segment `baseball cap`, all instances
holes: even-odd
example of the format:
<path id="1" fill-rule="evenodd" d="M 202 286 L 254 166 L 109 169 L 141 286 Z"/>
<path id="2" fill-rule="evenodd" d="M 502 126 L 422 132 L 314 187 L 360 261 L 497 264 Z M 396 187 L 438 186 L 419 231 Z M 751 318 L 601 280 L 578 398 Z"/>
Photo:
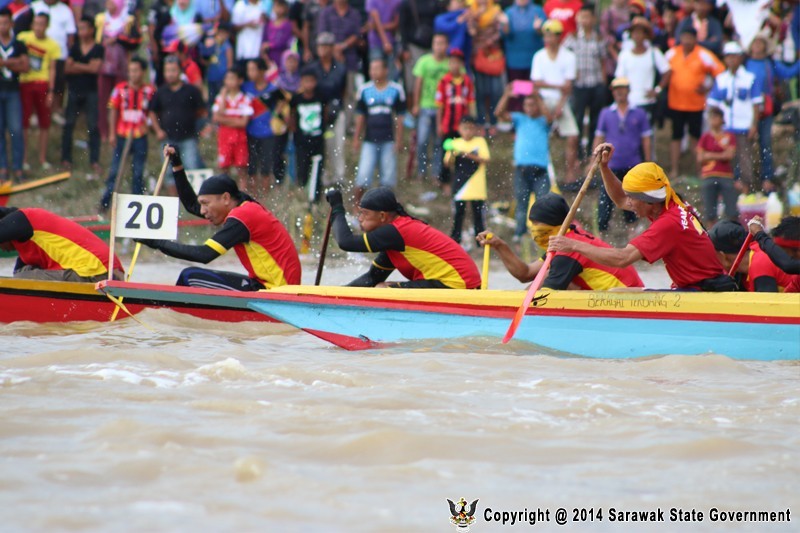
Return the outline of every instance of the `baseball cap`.
<path id="1" fill-rule="evenodd" d="M 741 46 L 738 42 L 734 41 L 730 41 L 724 44 L 723 51 L 723 55 L 738 55 L 745 54 Z"/>
<path id="2" fill-rule="evenodd" d="M 557 34 L 560 34 L 564 32 L 564 28 L 562 22 L 558 20 L 553 19 L 549 19 L 542 25 L 541 30 L 543 33 L 545 32 Z"/>
<path id="3" fill-rule="evenodd" d="M 334 34 L 330 32 L 323 32 L 318 35 L 316 41 L 316 45 L 334 45 L 336 41 Z"/>

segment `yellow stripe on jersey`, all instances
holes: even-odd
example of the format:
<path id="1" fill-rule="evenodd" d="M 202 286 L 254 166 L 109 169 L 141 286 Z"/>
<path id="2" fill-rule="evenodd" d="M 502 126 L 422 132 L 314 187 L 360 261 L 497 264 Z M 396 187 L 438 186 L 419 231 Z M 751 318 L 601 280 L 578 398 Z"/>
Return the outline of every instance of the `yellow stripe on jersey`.
<path id="1" fill-rule="evenodd" d="M 591 290 L 606 290 L 618 287 L 626 287 L 626 285 L 611 273 L 603 270 L 592 268 L 584 268 L 582 272 L 577 276 L 580 278 L 586 283 Z"/>
<path id="2" fill-rule="evenodd" d="M 372 265 L 380 270 L 391 271 L 395 270 L 395 268 L 394 267 L 388 268 L 378 264 L 375 260 L 374 262 L 373 260 Z"/>
<path id="3" fill-rule="evenodd" d="M 466 289 L 466 283 L 454 267 L 434 254 L 420 249 L 406 247 L 406 249 L 402 254 L 410 264 L 424 274 L 425 279 L 437 280 L 451 288 L 458 289 Z"/>
<path id="4" fill-rule="evenodd" d="M 363 239 L 367 248 L 367 250 L 371 253 L 373 252 L 370 245 L 368 241 L 368 237 L 366 232 L 364 233 L 363 234 Z"/>
<path id="5" fill-rule="evenodd" d="M 207 239 L 204 244 L 220 254 L 221 255 L 225 255 L 228 250 L 218 242 L 212 239 Z"/>
<path id="6" fill-rule="evenodd" d="M 272 288 L 278 286 L 288 285 L 283 271 L 275 260 L 267 250 L 259 244 L 251 240 L 243 245 L 246 253 L 250 261 L 252 268 L 258 279 L 262 281 L 267 288 Z"/>
<path id="7" fill-rule="evenodd" d="M 104 274 L 109 272 L 100 259 L 87 250 L 63 236 L 40 230 L 35 230 L 31 241 L 37 245 L 42 251 L 63 268 L 73 270 L 81 277 L 90 277 Z"/>

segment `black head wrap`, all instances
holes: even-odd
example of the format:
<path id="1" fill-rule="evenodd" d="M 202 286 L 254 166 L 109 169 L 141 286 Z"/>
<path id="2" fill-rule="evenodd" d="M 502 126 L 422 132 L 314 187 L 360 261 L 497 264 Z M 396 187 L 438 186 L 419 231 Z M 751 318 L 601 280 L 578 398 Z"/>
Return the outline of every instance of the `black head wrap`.
<path id="1" fill-rule="evenodd" d="M 552 193 L 548 193 L 543 196 L 537 198 L 529 213 L 529 220 L 552 226 L 560 226 L 566 218 L 569 211 L 569 206 L 566 201 L 562 196 Z"/>
<path id="2" fill-rule="evenodd" d="M 726 254 L 735 254 L 739 252 L 747 236 L 748 232 L 739 222 L 731 220 L 722 220 L 715 224 L 709 232 L 709 236 L 716 250 Z"/>
<path id="3" fill-rule="evenodd" d="M 18 210 L 18 208 L 14 207 L 0 207 L 0 219 L 1 219 L 10 214 Z"/>
<path id="4" fill-rule="evenodd" d="M 359 206 L 364 209 L 375 211 L 392 212 L 402 216 L 409 216 L 401 204 L 397 200 L 395 195 L 391 188 L 385 187 L 377 187 L 366 192 L 361 199 Z"/>
<path id="5" fill-rule="evenodd" d="M 239 201 L 252 200 L 252 198 L 244 192 L 240 191 L 235 181 L 226 174 L 222 174 L 213 176 L 203 181 L 198 192 L 198 196 L 207 195 L 220 195 L 228 192 L 232 198 Z"/>

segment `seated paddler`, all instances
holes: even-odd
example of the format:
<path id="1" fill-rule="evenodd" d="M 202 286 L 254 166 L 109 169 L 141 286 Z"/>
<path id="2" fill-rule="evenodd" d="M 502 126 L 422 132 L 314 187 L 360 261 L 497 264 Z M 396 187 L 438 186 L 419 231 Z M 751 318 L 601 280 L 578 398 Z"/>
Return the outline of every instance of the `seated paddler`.
<path id="1" fill-rule="evenodd" d="M 91 231 L 75 222 L 40 208 L 0 207 L 0 248 L 4 251 L 17 251 L 18 257 L 13 273 L 15 278 L 77 282 L 97 282 L 108 278 L 110 249 L 107 244 Z M 124 272 L 119 260 L 115 255 L 112 268 L 113 279 L 123 280 Z"/>
<path id="2" fill-rule="evenodd" d="M 738 270 L 744 277 L 742 285 L 745 290 L 757 292 L 800 292 L 800 237 L 800 217 L 790 216 L 785 218 L 768 234 L 764 229 L 763 222 L 758 216 L 748 222 L 749 232 L 754 236 Z M 734 256 L 743 245 L 748 231 L 736 222 L 728 222 L 727 224 L 717 223 L 710 233 L 715 246 L 719 250 L 726 248 L 726 260 Z"/>
<path id="3" fill-rule="evenodd" d="M 176 186 L 181 203 L 190 214 L 207 219 L 220 229 L 202 245 L 192 245 L 166 240 L 141 240 L 143 244 L 176 258 L 206 264 L 234 249 L 248 275 L 190 266 L 181 272 L 176 285 L 216 289 L 243 291 L 252 291 L 281 286 L 301 284 L 301 267 L 297 251 L 287 230 L 273 214 L 247 194 L 239 189 L 235 181 L 225 174 L 213 176 L 203 181 L 197 194 L 190 185 L 178 151 L 172 146 L 165 146 L 165 157 L 170 157 Z"/>
<path id="4" fill-rule="evenodd" d="M 577 252 L 558 252 L 552 259 L 549 272 L 543 283 L 543 287 L 558 290 L 605 290 L 628 287 L 645 287 L 633 265 L 620 268 L 600 264 Z M 549 237 L 557 234 L 569 211 L 569 206 L 564 198 L 557 194 L 549 193 L 536 199 L 529 212 L 532 237 L 541 250 L 546 250 L 549 242 Z M 489 230 L 477 235 L 477 241 L 481 246 L 490 245 L 498 254 L 509 273 L 521 282 L 526 283 L 531 282 L 539 272 L 544 262 L 541 258 L 529 264 L 523 261 L 505 241 L 494 235 L 488 238 Z M 577 222 L 573 222 L 566 233 L 566 237 L 589 245 L 607 249 L 611 246 L 582 228 Z"/>
<path id="5" fill-rule="evenodd" d="M 474 289 L 479 287 L 481 282 L 479 271 L 474 261 L 459 244 L 443 233 L 422 221 L 408 215 L 389 187 L 379 187 L 368 191 L 361 197 L 358 208 L 358 219 L 362 234 L 354 235 L 347 223 L 341 192 L 334 189 L 327 191 L 326 198 L 331 206 L 333 236 L 342 250 L 352 252 L 374 253 L 378 254 L 369 271 L 352 281 L 348 286 L 369 287 Z M 385 282 L 393 270 L 398 270 L 409 281 Z"/>
<path id="6" fill-rule="evenodd" d="M 595 148 L 595 158 L 601 150 L 600 170 L 606 191 L 617 207 L 635 212 L 638 217 L 649 219 L 652 224 L 623 248 L 605 248 L 595 246 L 566 237 L 550 237 L 549 250 L 556 252 L 577 252 L 600 264 L 622 268 L 641 260 L 652 263 L 662 259 L 674 289 L 718 292 L 723 291 L 735 291 L 737 287 L 734 279 L 725 273 L 707 233 L 697 218 L 672 187 L 668 178 L 660 166 L 652 162 L 641 163 L 632 168 L 621 181 L 610 169 L 608 163 L 614 149 L 612 144 L 604 143 Z"/>

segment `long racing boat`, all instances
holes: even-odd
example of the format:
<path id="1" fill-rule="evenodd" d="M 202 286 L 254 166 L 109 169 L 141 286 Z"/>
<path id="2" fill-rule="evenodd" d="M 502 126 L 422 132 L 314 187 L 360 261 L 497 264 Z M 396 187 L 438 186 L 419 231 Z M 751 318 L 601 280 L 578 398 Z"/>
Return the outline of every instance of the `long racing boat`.
<path id="1" fill-rule="evenodd" d="M 165 308 L 204 319 L 227 322 L 275 322 L 275 320 L 247 308 L 248 299 L 236 298 L 237 293 L 230 291 L 197 289 L 164 285 L 138 284 L 117 281 L 103 282 L 98 284 L 32 280 L 8 278 L 0 278 L 0 323 L 27 321 L 40 323 L 90 321 L 106 322 L 110 320 L 116 306 L 103 292 L 107 285 L 143 288 L 137 295 L 126 298 L 123 302 L 127 311 L 118 313 L 119 319 L 125 319 L 130 314 L 135 315 L 147 308 L 161 309 Z"/>
<path id="2" fill-rule="evenodd" d="M 531 346 L 518 345 L 519 353 L 541 353 L 541 349 L 558 353 L 597 358 L 633 358 L 673 354 L 696 355 L 715 353 L 738 359 L 765 360 L 800 360 L 800 294 L 734 293 L 712 293 L 665 291 L 560 291 L 542 290 L 522 321 L 514 339 Z M 348 350 L 368 349 L 390 344 L 429 340 L 452 340 L 485 337 L 501 340 L 523 298 L 523 291 L 432 290 L 289 286 L 248 294 L 251 308 Z"/>

